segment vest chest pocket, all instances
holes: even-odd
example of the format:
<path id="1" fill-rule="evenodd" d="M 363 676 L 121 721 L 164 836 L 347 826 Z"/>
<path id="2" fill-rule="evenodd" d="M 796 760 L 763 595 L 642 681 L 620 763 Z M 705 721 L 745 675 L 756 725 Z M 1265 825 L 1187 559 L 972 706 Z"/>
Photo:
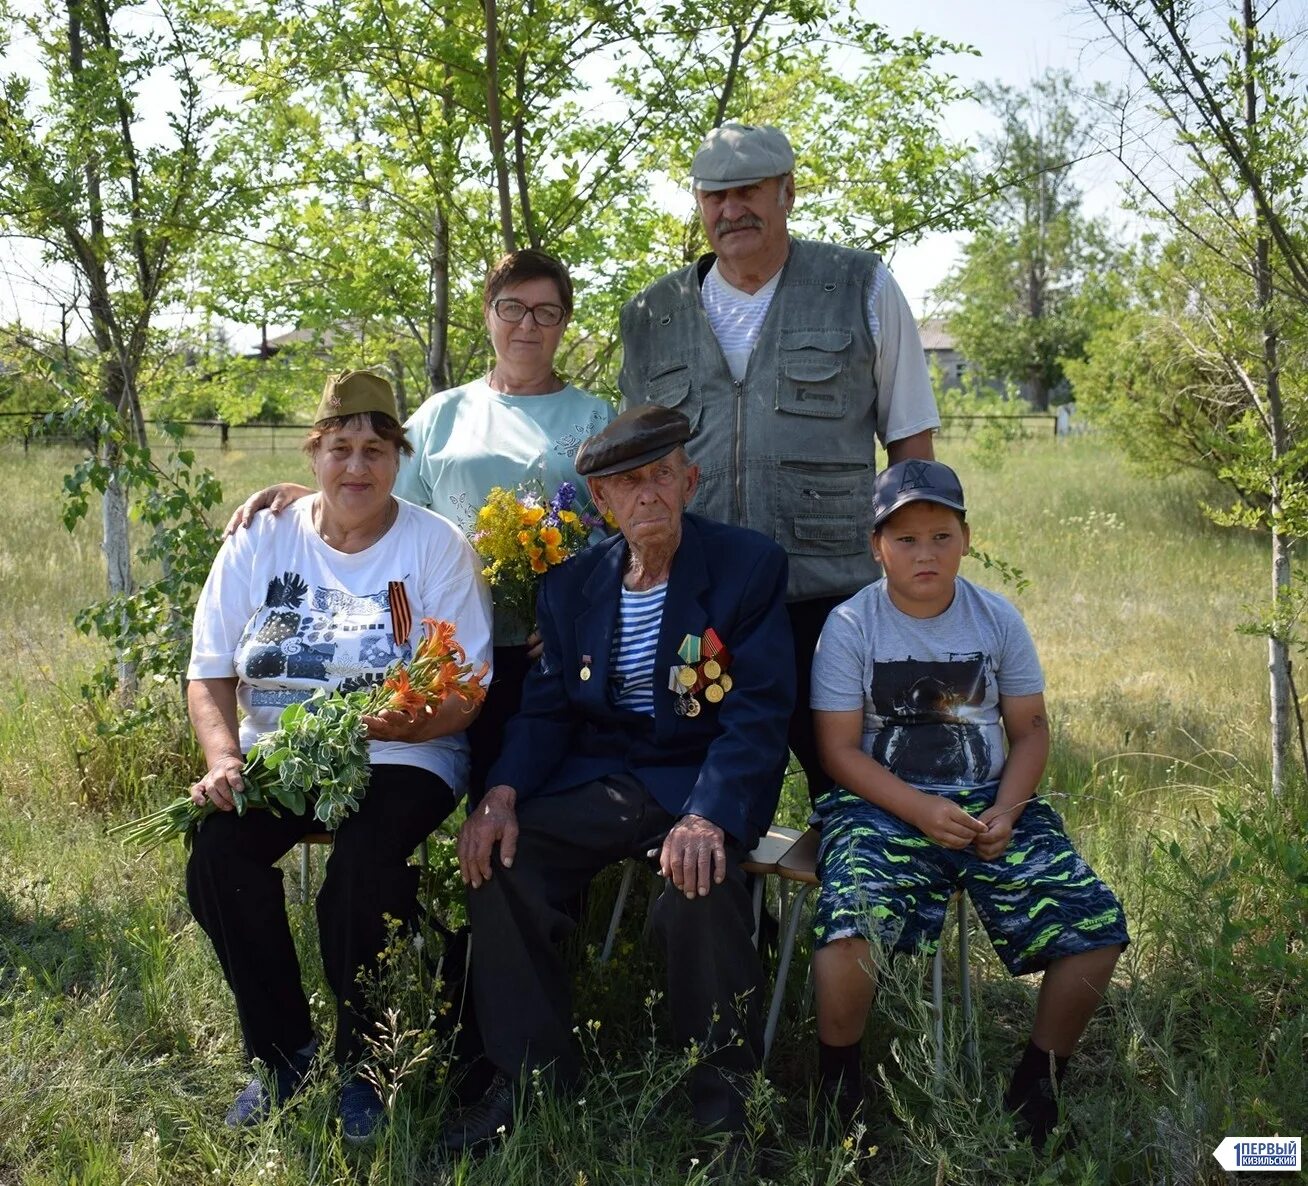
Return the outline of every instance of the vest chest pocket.
<path id="1" fill-rule="evenodd" d="M 867 550 L 874 471 L 870 464 L 783 460 L 776 470 L 776 541 L 792 555 L 833 556 L 857 555 Z"/>
<path id="2" fill-rule="evenodd" d="M 687 362 L 677 361 L 651 365 L 645 384 L 645 402 L 675 409 L 683 413 L 689 421 L 692 432 L 698 429 L 702 411 L 702 395 L 692 384 L 692 372 Z"/>
<path id="3" fill-rule="evenodd" d="M 839 418 L 845 415 L 851 378 L 847 373 L 852 335 L 847 330 L 800 330 L 782 332 L 779 337 L 777 388 L 775 406 L 777 411 L 808 417 Z"/>

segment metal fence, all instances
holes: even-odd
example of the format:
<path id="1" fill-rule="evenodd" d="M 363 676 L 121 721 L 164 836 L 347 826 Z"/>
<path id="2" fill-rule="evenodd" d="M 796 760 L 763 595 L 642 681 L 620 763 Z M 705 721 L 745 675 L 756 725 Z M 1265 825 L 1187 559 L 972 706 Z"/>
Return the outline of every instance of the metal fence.
<path id="1" fill-rule="evenodd" d="M 298 450 L 308 425 L 302 424 L 230 424 L 221 420 L 147 420 L 147 426 L 156 428 L 166 423 L 181 427 L 188 447 L 206 449 L 274 452 Z M 1016 437 L 1054 436 L 1058 430 L 1058 419 L 1052 414 L 1020 413 L 1001 415 L 942 415 L 941 435 L 950 439 L 965 439 L 979 428 L 995 424 L 1002 425 Z M 25 453 L 34 445 L 80 445 L 91 447 L 94 442 L 44 432 L 42 422 L 47 412 L 0 412 L 0 440 L 21 441 Z"/>

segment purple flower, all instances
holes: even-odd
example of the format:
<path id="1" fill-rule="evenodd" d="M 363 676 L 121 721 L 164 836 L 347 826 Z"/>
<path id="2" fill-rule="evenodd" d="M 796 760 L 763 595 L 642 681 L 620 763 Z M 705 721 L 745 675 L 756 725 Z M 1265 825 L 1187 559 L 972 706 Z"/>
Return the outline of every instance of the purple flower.
<path id="1" fill-rule="evenodd" d="M 576 498 L 576 489 L 574 485 L 565 481 L 560 484 L 550 503 L 551 509 L 556 512 L 564 510 L 570 510 Z"/>

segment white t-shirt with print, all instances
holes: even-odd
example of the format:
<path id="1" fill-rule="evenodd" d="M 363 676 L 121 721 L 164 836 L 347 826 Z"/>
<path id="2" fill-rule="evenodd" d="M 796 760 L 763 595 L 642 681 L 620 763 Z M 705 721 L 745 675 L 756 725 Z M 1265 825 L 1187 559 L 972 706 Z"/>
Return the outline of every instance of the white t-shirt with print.
<path id="1" fill-rule="evenodd" d="M 258 513 L 248 529 L 234 533 L 221 547 L 196 606 L 188 679 L 237 678 L 241 749 L 246 753 L 260 734 L 275 729 L 282 709 L 322 688 L 348 691 L 377 683 L 394 660 L 410 660 L 424 632 L 420 621 L 426 616 L 453 622 L 457 639 L 475 664 L 490 660 L 490 602 L 477 557 L 460 531 L 445 518 L 397 499 L 397 519 L 384 536 L 360 553 L 342 553 L 325 544 L 312 525 L 316 495 L 298 500 L 280 514 Z M 372 763 L 414 765 L 436 773 L 458 793 L 467 782 L 467 741 L 462 733 L 419 743 L 373 741 L 369 748 Z M 389 583 L 403 580 L 411 613 L 411 629 L 401 644 L 393 640 Z"/>

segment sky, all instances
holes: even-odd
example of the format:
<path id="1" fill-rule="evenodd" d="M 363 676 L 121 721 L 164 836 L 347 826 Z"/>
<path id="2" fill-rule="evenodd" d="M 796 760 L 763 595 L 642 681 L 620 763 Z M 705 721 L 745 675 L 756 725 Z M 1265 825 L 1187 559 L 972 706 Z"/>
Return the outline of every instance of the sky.
<path id="1" fill-rule="evenodd" d="M 975 47 L 981 56 L 958 55 L 945 60 L 945 66 L 966 83 L 1001 81 L 1020 89 L 1050 69 L 1066 69 L 1088 88 L 1096 81 L 1120 87 L 1128 80 L 1128 69 L 1116 46 L 1107 42 L 1101 25 L 1082 4 L 1053 0 L 985 0 L 979 3 L 956 0 L 915 0 L 910 9 L 914 28 Z M 921 244 L 898 249 L 890 260 L 892 271 L 918 317 L 930 316 L 939 311 L 930 294 L 949 271 L 965 235 L 936 233 L 925 238 Z M 1087 214 L 1115 216 L 1119 207 L 1125 171 L 1106 156 L 1079 164 L 1077 172 Z M 948 115 L 944 130 L 951 139 L 974 140 L 995 126 L 976 103 L 957 104 Z M 905 32 L 883 2 L 860 0 L 860 12 L 869 19 L 880 20 L 896 33 Z"/>
<path id="2" fill-rule="evenodd" d="M 1067 69 L 1088 86 L 1098 80 L 1121 86 L 1128 76 L 1125 64 L 1083 2 L 1068 0 L 917 0 L 911 5 L 891 7 L 882 0 L 858 0 L 862 16 L 883 23 L 891 34 L 903 36 L 915 28 L 976 47 L 981 56 L 956 55 L 943 63 L 965 83 L 1000 80 L 1021 88 L 1048 69 Z M 937 312 L 930 294 L 951 267 L 963 237 L 934 233 L 920 244 L 898 249 L 891 258 L 891 268 L 919 318 Z M 1077 167 L 1087 213 L 1112 215 L 1118 210 L 1124 173 L 1106 157 Z M 0 245 L 0 319 L 7 320 L 20 311 L 27 320 L 58 326 L 58 309 L 39 311 L 34 302 L 35 290 L 14 280 L 11 262 Z M 987 116 L 976 103 L 957 104 L 948 114 L 944 131 L 949 138 L 973 141 L 990 128 Z M 257 346 L 257 329 L 237 328 L 232 341 L 239 349 Z M 1281 0 L 1288 6 L 1308 8 L 1308 0 Z M 31 258 L 28 254 L 23 271 L 32 273 Z"/>

